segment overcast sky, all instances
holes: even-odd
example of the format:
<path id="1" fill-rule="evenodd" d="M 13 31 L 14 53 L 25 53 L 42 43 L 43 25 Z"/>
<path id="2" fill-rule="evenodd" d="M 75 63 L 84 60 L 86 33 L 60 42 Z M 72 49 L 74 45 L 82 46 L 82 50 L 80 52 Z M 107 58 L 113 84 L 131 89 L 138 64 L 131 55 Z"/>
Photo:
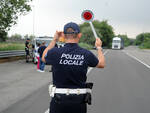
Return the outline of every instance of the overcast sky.
<path id="1" fill-rule="evenodd" d="M 83 10 L 88 9 L 92 10 L 94 13 L 94 19 L 100 20 L 100 21 L 104 20 L 108 20 L 108 23 L 114 28 L 115 34 L 127 34 L 129 37 L 133 38 L 138 34 L 144 32 L 150 32 L 150 13 L 149 15 L 150 7 L 150 0 L 33 0 L 32 4 L 33 10 L 25 16 L 21 16 L 18 21 L 18 24 L 12 27 L 10 31 L 9 30 L 9 35 L 11 35 L 17 33 L 22 35 L 29 34 L 34 34 L 37 36 L 53 36 L 56 30 L 63 30 L 63 26 L 67 23 L 73 21 L 71 22 L 75 22 L 79 24 L 83 23 L 83 21 L 81 18 L 81 14 Z"/>

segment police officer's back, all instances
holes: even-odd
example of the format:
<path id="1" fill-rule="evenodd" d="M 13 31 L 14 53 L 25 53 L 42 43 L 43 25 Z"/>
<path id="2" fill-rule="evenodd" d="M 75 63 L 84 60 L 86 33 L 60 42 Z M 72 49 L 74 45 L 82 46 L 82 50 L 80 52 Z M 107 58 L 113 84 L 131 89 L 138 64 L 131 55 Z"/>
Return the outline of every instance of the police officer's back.
<path id="1" fill-rule="evenodd" d="M 94 67 L 103 68 L 105 64 L 105 62 L 103 54 L 101 50 L 101 47 L 102 43 L 98 37 L 95 45 L 98 49 L 98 58 L 91 52 L 78 46 L 78 43 L 81 37 L 81 35 L 80 30 L 78 25 L 74 23 L 69 23 L 64 26 L 64 33 L 58 32 L 56 32 L 53 40 L 45 50 L 43 54 L 42 60 L 46 62 L 47 64 L 51 64 L 53 67 L 53 84 L 55 87 L 54 91 L 52 91 L 54 94 L 50 106 L 50 113 L 86 113 L 86 106 L 85 97 L 88 92 L 87 93 L 86 81 L 87 77 L 86 76 L 88 67 Z M 58 48 L 54 47 L 56 42 L 60 36 L 61 38 L 63 34 L 64 35 L 66 42 L 65 46 L 61 48 Z"/>

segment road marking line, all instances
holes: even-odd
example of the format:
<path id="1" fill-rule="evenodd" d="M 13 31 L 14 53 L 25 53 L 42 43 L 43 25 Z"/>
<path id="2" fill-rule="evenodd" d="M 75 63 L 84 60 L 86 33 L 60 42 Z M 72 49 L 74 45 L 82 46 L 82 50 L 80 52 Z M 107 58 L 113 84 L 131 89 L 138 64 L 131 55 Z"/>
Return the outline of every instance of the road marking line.
<path id="1" fill-rule="evenodd" d="M 129 56 L 136 60 L 144 65 L 148 68 L 150 69 L 150 65 L 147 64 L 142 61 L 134 56 L 124 51 L 123 52 L 125 53 Z"/>
<path id="2" fill-rule="evenodd" d="M 88 70 L 87 74 L 94 68 L 90 67 Z M 45 112 L 45 113 L 49 113 L 49 107 Z M 108 52 L 108 51 L 107 49 L 104 53 L 105 56 Z"/>
<path id="3" fill-rule="evenodd" d="M 106 50 L 104 53 L 105 56 L 107 54 L 109 50 Z"/>
<path id="4" fill-rule="evenodd" d="M 45 113 L 49 113 L 49 109 L 45 111 Z"/>

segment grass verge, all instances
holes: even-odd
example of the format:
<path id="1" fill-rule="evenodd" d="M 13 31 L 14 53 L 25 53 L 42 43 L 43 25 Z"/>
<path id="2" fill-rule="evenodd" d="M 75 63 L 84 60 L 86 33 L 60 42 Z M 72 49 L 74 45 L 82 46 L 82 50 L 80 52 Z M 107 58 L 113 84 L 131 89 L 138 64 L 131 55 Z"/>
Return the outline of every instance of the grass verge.
<path id="1" fill-rule="evenodd" d="M 24 50 L 25 48 L 25 44 L 23 43 L 12 43 L 0 42 L 0 51 L 5 51 L 18 50 Z M 79 43 L 79 46 L 86 49 L 90 50 L 93 49 L 93 46 L 85 43 Z"/>
<path id="2" fill-rule="evenodd" d="M 25 44 L 23 43 L 11 43 L 1 42 L 0 45 L 0 51 L 4 51 L 17 50 L 24 50 L 25 48 Z"/>

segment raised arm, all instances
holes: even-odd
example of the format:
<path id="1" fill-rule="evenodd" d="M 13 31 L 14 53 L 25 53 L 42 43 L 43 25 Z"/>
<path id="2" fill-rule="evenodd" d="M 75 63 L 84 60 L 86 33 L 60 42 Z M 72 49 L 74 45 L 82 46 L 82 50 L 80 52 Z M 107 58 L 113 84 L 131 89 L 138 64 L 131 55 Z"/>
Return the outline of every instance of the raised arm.
<path id="1" fill-rule="evenodd" d="M 104 68 L 105 66 L 105 58 L 102 52 L 102 47 L 101 49 L 102 44 L 102 40 L 101 42 L 100 38 L 96 38 L 95 47 L 96 45 L 97 50 L 99 63 L 98 64 L 96 67 L 99 68 Z"/>

